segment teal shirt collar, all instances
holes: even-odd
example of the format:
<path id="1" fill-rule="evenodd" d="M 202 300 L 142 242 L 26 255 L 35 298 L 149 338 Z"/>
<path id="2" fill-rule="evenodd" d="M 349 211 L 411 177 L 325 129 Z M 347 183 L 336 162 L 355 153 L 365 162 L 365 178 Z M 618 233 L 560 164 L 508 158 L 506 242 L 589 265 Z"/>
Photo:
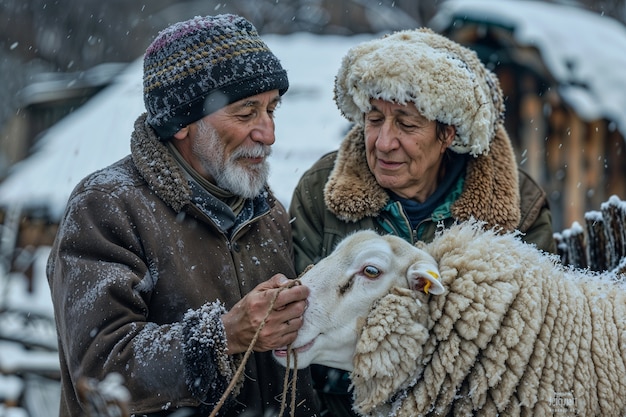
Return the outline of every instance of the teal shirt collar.
<path id="1" fill-rule="evenodd" d="M 388 233 L 399 236 L 409 242 L 414 243 L 413 232 L 409 220 L 400 202 L 389 199 L 377 219 L 382 228 Z M 463 191 L 465 180 L 464 175 L 460 175 L 454 185 L 446 196 L 443 202 L 434 209 L 430 217 L 423 221 L 429 221 L 438 222 L 452 217 L 452 213 L 451 208 L 455 201 L 459 198 Z M 418 225 L 417 237 L 419 240 L 420 228 Z"/>

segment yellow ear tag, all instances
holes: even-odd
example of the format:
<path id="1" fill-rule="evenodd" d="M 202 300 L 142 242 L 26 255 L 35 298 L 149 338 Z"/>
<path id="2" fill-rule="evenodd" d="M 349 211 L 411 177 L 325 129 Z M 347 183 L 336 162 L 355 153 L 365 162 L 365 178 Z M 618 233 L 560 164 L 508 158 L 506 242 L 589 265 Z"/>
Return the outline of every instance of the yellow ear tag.
<path id="1" fill-rule="evenodd" d="M 429 294 L 429 288 L 430 288 L 432 284 L 431 281 L 427 281 L 423 289 L 423 291 L 427 294 Z M 429 270 L 425 271 L 435 279 L 438 279 L 439 277 L 439 276 L 436 272 Z"/>
<path id="2" fill-rule="evenodd" d="M 433 271 L 429 270 L 426 272 L 434 278 L 437 279 L 439 279 L 439 277 L 438 273 L 437 273 Z"/>

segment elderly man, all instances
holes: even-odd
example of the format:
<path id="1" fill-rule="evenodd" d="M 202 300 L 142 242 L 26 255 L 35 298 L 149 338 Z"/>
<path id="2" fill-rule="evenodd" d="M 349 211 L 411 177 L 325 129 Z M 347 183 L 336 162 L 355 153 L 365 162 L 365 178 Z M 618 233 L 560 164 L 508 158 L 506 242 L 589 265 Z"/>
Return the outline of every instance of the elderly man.
<path id="1" fill-rule="evenodd" d="M 286 72 L 250 22 L 233 14 L 193 18 L 173 25 L 161 32 L 147 49 L 144 59 L 144 98 L 147 111 L 137 119 L 131 138 L 131 155 L 81 181 L 72 194 L 49 259 L 48 274 L 56 316 L 62 375 L 61 416 L 83 416 L 89 412 L 88 399 L 80 395 L 81 381 L 102 381 L 107 375 L 120 374 L 129 394 L 126 404 L 131 415 L 207 415 L 219 404 L 219 416 L 274 416 L 283 405 L 291 413 L 283 398 L 285 370 L 272 360 L 270 350 L 289 345 L 295 339 L 306 304 L 307 287 L 291 285 L 287 277 L 294 277 L 292 240 L 287 212 L 267 187 L 267 159 L 274 141 L 274 113 L 289 84 Z M 316 416 L 316 402 L 307 371 L 298 373 L 295 415 Z M 246 351 L 253 345 L 254 353 L 246 360 L 244 372 L 238 372 Z M 233 381 L 227 401 L 219 402 Z"/>

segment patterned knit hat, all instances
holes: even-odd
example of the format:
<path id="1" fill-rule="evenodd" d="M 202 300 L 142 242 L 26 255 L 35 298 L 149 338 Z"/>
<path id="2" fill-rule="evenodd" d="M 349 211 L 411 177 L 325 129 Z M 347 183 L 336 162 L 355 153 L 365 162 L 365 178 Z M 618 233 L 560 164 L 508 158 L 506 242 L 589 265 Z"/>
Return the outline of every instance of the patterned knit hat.
<path id="1" fill-rule="evenodd" d="M 345 117 L 354 123 L 364 124 L 363 114 L 371 109 L 370 98 L 403 103 L 413 102 L 422 115 L 428 119 L 456 127 L 456 136 L 450 148 L 457 153 L 469 153 L 475 156 L 488 152 L 490 144 L 504 116 L 504 106 L 503 97 L 497 77 L 482 64 L 475 52 L 426 28 L 402 31 L 381 38 L 363 43 L 349 50 L 342 63 L 335 81 L 335 101 Z"/>
<path id="2" fill-rule="evenodd" d="M 229 14 L 199 17 L 172 25 L 161 32 L 147 49 L 144 58 L 144 101 L 148 116 L 147 121 L 163 140 L 169 138 L 180 129 L 225 106 L 238 100 L 275 89 L 282 95 L 287 91 L 289 85 L 287 75 L 277 58 L 259 36 L 254 26 L 244 18 Z"/>

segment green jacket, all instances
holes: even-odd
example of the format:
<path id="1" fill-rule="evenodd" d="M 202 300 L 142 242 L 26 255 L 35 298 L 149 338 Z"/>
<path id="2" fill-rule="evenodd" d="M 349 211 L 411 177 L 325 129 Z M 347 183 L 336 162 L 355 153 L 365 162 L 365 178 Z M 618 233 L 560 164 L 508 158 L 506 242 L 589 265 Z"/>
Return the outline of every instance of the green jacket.
<path id="1" fill-rule="evenodd" d="M 465 174 L 443 204 L 433 211 L 431 218 L 421 223 L 416 230 L 412 229 L 400 203 L 392 201 L 385 190 L 376 182 L 366 163 L 363 130 L 356 126 L 348 134 L 337 151 L 325 155 L 304 174 L 295 188 L 289 211 L 292 222 L 296 268 L 298 274 L 330 253 L 340 240 L 352 232 L 370 228 L 381 234 L 393 233 L 413 243 L 417 241 L 431 242 L 440 226 L 448 227 L 455 222 L 474 218 L 485 222 L 487 227 L 496 227 L 506 231 L 519 230 L 523 240 L 551 253 L 555 252 L 550 212 L 545 192 L 526 174 L 517 167 L 509 138 L 503 128 L 499 129 L 491 144 L 489 153 L 472 159 L 468 162 Z M 349 381 L 347 372 L 313 366 L 320 395 L 335 417 L 356 415 L 351 411 L 351 397 L 348 389 Z M 333 378 L 329 372 L 337 373 Z"/>

